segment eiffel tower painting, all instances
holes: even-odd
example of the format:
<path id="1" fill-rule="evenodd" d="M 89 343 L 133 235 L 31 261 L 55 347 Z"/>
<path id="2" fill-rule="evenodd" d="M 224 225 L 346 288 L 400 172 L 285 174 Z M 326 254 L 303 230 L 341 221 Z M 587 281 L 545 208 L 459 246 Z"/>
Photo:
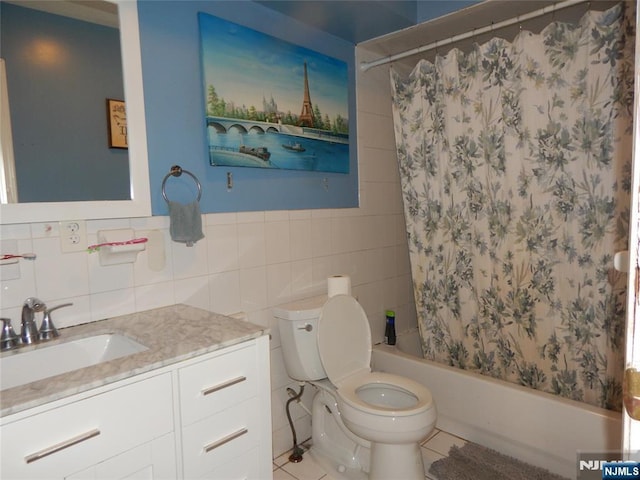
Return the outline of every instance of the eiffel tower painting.
<path id="1" fill-rule="evenodd" d="M 313 107 L 311 102 L 309 89 L 307 68 L 307 64 L 305 61 L 304 66 L 304 93 L 302 109 L 299 119 L 299 126 L 308 127 L 313 127 L 314 125 Z"/>
<path id="2" fill-rule="evenodd" d="M 207 127 L 208 162 L 212 166 L 223 166 L 311 171 L 349 174 L 351 162 L 349 130 L 349 68 L 346 62 L 203 12 L 198 12 L 205 123 Z"/>

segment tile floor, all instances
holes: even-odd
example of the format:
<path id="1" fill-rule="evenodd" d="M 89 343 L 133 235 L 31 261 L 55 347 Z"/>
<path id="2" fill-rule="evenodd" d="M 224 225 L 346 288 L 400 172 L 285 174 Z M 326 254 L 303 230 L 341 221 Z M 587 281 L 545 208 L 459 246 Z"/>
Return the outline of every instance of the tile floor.
<path id="1" fill-rule="evenodd" d="M 333 477 L 320 466 L 308 455 L 304 455 L 304 461 L 297 463 L 292 463 L 288 461 L 289 451 L 274 460 L 273 465 L 273 480 L 333 480 Z M 422 444 L 422 454 L 425 465 L 425 472 L 429 470 L 431 464 L 436 461 L 447 456 L 451 446 L 456 445 L 460 447 L 466 443 L 466 440 L 437 429 Z M 429 480 L 437 480 L 437 478 L 428 474 L 424 477 Z"/>

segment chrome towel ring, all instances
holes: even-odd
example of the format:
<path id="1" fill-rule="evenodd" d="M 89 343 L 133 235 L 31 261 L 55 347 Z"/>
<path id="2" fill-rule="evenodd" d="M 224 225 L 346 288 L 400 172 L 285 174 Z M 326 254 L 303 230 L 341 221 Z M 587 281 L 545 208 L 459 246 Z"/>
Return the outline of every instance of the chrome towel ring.
<path id="1" fill-rule="evenodd" d="M 169 173 L 165 175 L 162 184 L 162 195 L 166 202 L 169 202 L 165 189 L 167 180 L 171 176 L 180 177 L 183 173 L 189 175 L 193 179 L 197 186 L 198 192 L 196 201 L 200 201 L 202 193 L 202 187 L 200 182 L 194 174 L 187 170 L 183 169 L 178 165 L 173 165 L 171 168 Z"/>

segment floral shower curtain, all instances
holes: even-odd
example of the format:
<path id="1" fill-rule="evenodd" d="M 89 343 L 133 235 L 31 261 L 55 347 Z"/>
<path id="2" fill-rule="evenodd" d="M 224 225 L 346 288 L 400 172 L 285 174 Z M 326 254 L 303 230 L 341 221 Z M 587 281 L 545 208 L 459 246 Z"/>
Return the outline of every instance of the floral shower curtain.
<path id="1" fill-rule="evenodd" d="M 407 79 L 391 70 L 395 131 L 419 328 L 426 358 L 609 409 L 620 410 L 624 349 L 625 275 L 613 270 L 613 252 L 627 249 L 631 173 L 634 7 L 626 2 L 603 12 L 587 12 L 578 24 L 552 23 L 539 34 L 522 31 L 512 43 L 497 37 L 465 53 L 455 49 L 431 63 L 422 59 Z"/>

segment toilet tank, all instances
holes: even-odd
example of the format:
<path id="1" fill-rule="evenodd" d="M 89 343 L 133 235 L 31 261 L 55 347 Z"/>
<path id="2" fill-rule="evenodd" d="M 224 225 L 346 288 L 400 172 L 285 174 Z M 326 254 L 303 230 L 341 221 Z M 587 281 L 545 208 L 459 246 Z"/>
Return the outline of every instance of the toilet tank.
<path id="1" fill-rule="evenodd" d="M 288 303 L 274 308 L 273 313 L 274 317 L 278 319 L 278 323 L 285 367 L 289 376 L 294 380 L 303 381 L 310 381 L 323 379 L 327 376 L 320 359 L 317 342 L 318 321 L 322 307 L 326 301 L 326 296 Z"/>

